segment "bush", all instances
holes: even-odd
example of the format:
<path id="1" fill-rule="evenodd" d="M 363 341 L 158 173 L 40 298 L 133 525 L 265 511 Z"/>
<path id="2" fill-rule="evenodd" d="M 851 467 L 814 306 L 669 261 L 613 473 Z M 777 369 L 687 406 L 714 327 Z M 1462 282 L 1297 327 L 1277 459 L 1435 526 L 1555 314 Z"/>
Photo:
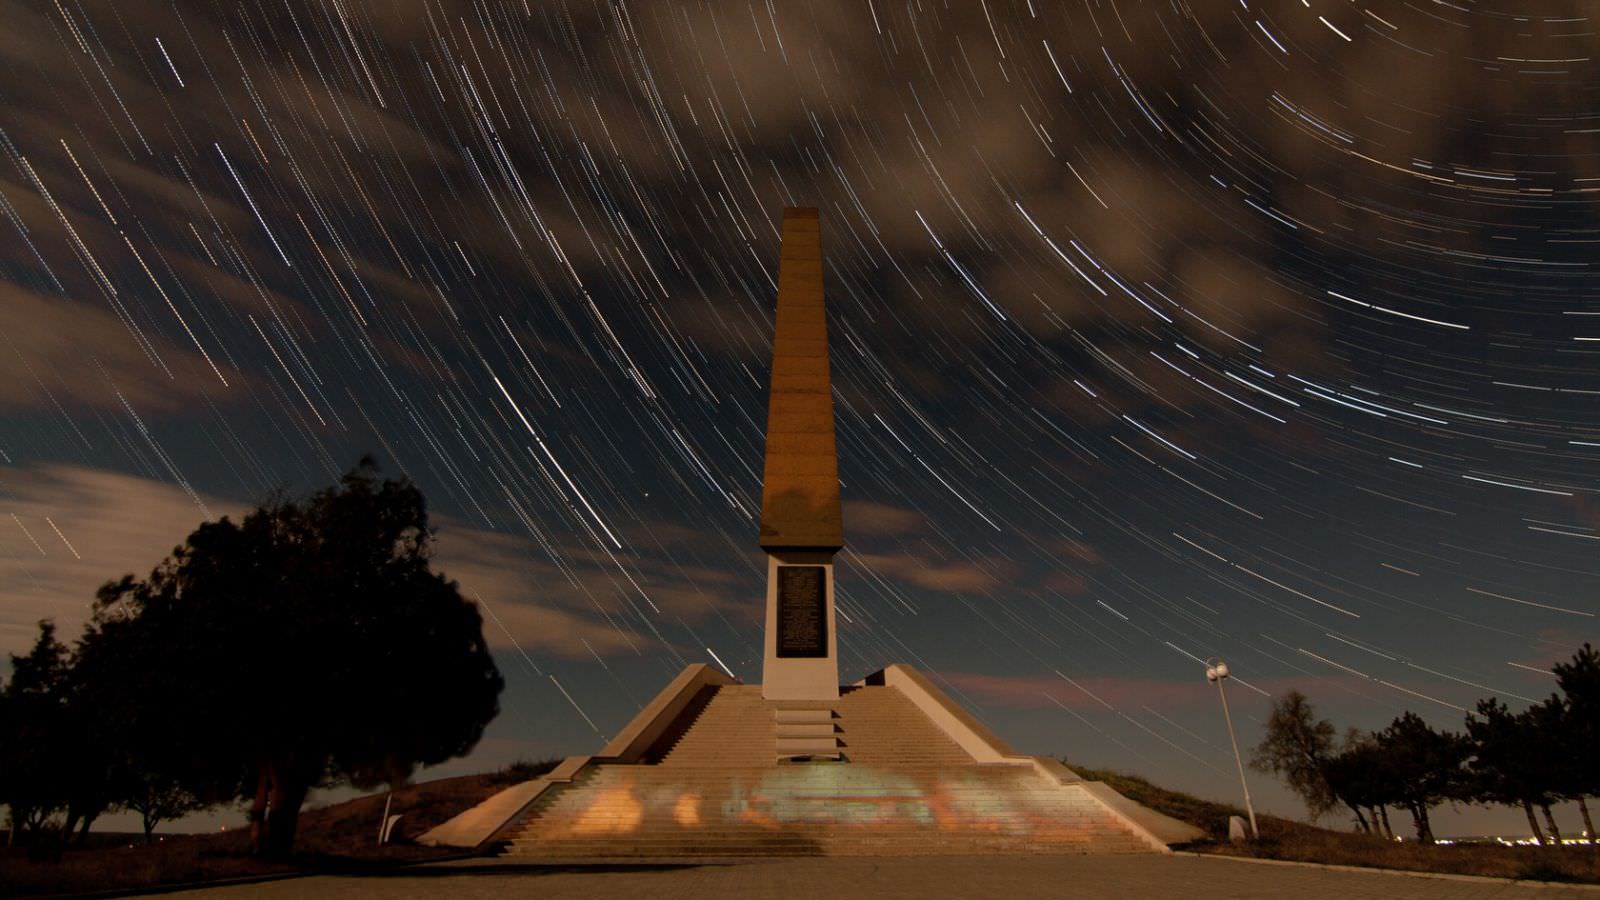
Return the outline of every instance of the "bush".
<path id="1" fill-rule="evenodd" d="M 551 771 L 562 761 L 558 757 L 538 760 L 519 759 L 490 776 L 496 784 L 512 785 L 535 779 Z"/>

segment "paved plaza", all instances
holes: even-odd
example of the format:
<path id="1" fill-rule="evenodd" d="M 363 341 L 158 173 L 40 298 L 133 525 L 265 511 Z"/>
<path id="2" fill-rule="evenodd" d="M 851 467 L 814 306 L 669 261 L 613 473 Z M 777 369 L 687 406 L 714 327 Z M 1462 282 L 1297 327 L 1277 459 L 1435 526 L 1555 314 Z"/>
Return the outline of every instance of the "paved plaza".
<path id="1" fill-rule="evenodd" d="M 185 892 L 228 900 L 364 900 L 368 898 L 439 898 L 445 900 L 530 896 L 548 900 L 639 897 L 654 900 L 769 900 L 826 897 L 830 900 L 988 898 L 1181 898 L 1185 900 L 1280 900 L 1364 900 L 1600 900 L 1600 890 L 1438 877 L 1422 877 L 1199 857 L 1138 855 L 1134 856 L 815 858 L 662 865 L 555 865 L 516 859 L 470 859 L 357 877 L 320 876 Z"/>

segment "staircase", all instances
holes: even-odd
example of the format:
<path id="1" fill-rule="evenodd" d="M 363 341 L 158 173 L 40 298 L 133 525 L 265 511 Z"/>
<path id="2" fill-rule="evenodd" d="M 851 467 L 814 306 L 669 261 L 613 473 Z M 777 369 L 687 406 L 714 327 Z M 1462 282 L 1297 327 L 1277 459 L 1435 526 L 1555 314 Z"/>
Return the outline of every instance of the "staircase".
<path id="1" fill-rule="evenodd" d="M 1152 848 L 1082 788 L 1049 780 L 1027 765 L 979 765 L 894 687 L 849 687 L 828 713 L 831 736 L 806 735 L 804 739 L 829 742 L 840 760 L 826 759 L 821 745 L 806 763 L 782 757 L 785 730 L 798 723 L 818 727 L 816 705 L 764 701 L 759 686 L 721 686 L 674 745 L 653 765 L 595 765 L 575 781 L 543 796 L 508 835 L 507 854 L 548 858 L 630 857 L 635 858 L 795 855 L 920 855 L 1149 852 Z"/>
<path id="2" fill-rule="evenodd" d="M 855 687 L 842 694 L 837 706 L 841 719 L 845 756 L 853 762 L 902 770 L 940 770 L 973 766 L 975 761 L 896 688 L 884 686 Z"/>
<path id="3" fill-rule="evenodd" d="M 664 767 L 758 768 L 774 766 L 775 727 L 772 707 L 763 699 L 759 685 L 730 685 L 718 688 L 690 727 L 661 759 L 660 765 Z"/>

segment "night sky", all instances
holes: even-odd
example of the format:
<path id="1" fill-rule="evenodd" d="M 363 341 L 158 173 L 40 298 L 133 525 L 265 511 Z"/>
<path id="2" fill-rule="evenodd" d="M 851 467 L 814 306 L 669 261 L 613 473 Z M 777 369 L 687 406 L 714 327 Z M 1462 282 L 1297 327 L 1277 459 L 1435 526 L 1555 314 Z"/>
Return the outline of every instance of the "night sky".
<path id="1" fill-rule="evenodd" d="M 1407 708 L 1454 729 L 1479 696 L 1522 704 L 1554 689 L 1547 667 L 1599 633 L 1600 449 L 1600 36 L 1584 2 L 1256 0 L 729 0 L 298 0 L 269 4 L 86 0 L 0 0 L 0 651 L 21 651 L 44 616 L 74 635 L 100 581 L 150 568 L 204 518 L 239 513 L 280 485 L 302 492 L 327 484 L 366 452 L 422 485 L 441 530 L 436 564 L 486 607 L 485 629 L 508 680 L 501 717 L 458 773 L 531 757 L 593 752 L 686 663 L 704 662 L 759 681 L 765 562 L 755 542 L 781 210 L 788 204 L 822 209 L 846 544 L 838 560 L 841 672 L 851 681 L 894 661 L 921 667 L 1022 750 L 1126 769 L 1221 799 L 1238 795 L 1232 755 L 1202 660 L 1225 657 L 1241 743 L 1257 741 L 1268 696 L 1297 686 L 1342 726 L 1380 727 Z M 1261 775 L 1256 796 L 1282 813 L 1301 807 Z"/>

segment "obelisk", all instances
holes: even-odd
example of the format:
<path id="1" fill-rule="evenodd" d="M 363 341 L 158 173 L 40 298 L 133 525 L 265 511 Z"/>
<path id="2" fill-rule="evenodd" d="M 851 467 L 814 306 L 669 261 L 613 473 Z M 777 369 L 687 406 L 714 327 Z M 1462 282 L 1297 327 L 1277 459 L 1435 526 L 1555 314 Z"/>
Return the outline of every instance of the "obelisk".
<path id="1" fill-rule="evenodd" d="M 769 557 L 762 694 L 768 700 L 835 700 L 840 695 L 835 621 L 833 556 L 842 546 L 842 524 L 834 427 L 818 210 L 811 208 L 784 209 L 760 522 L 760 545 Z"/>

